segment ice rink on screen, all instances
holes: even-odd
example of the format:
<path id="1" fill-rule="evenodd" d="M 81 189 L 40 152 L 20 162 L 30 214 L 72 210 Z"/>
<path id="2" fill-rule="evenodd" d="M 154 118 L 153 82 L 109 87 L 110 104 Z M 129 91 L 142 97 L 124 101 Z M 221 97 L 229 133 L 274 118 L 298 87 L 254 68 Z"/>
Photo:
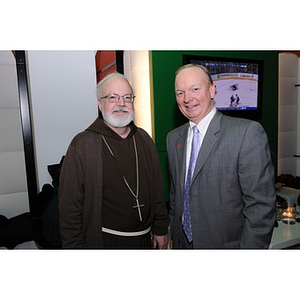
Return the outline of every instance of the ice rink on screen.
<path id="1" fill-rule="evenodd" d="M 258 81 L 255 79 L 240 79 L 237 77 L 233 78 L 223 79 L 213 79 L 216 90 L 216 94 L 214 99 L 216 104 L 216 107 L 222 109 L 236 108 L 242 109 L 246 109 L 250 107 L 257 107 L 257 99 Z M 232 95 L 234 97 L 234 101 L 231 100 Z M 237 96 L 239 97 L 239 101 L 237 101 Z"/>

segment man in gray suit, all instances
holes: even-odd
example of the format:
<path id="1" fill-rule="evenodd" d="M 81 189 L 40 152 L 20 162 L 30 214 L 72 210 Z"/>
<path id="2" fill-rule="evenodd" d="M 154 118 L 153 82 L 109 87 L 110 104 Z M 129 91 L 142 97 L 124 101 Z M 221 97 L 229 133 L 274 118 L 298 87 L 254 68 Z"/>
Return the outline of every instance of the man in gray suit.
<path id="1" fill-rule="evenodd" d="M 190 64 L 182 67 L 177 71 L 175 81 L 175 88 L 177 103 L 182 114 L 188 118 L 189 122 L 171 131 L 167 137 L 167 148 L 171 181 L 170 196 L 171 248 L 178 249 L 233 249 L 268 248 L 271 238 L 275 221 L 275 207 L 276 197 L 274 175 L 274 169 L 271 159 L 267 136 L 261 125 L 257 122 L 245 119 L 229 117 L 216 110 L 214 102 L 215 87 L 207 69 L 199 65 Z M 200 148 L 191 182 L 187 193 L 188 201 L 184 200 L 185 187 L 191 152 L 193 135 L 192 126 L 197 126 L 200 133 Z M 185 225 L 190 228 L 186 232 Z"/>

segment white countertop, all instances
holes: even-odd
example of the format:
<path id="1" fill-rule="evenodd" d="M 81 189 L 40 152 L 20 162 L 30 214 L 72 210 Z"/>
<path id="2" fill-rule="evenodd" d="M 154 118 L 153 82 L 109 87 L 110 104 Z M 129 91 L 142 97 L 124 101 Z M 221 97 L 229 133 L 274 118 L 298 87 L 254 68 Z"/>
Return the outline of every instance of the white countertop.
<path id="1" fill-rule="evenodd" d="M 281 249 L 296 245 L 296 244 L 300 244 L 300 223 L 296 222 L 296 224 L 291 225 L 283 223 L 282 221 L 278 221 L 278 227 L 274 228 L 272 237 L 269 249 Z M 298 205 L 297 210 L 299 213 L 300 208 Z"/>

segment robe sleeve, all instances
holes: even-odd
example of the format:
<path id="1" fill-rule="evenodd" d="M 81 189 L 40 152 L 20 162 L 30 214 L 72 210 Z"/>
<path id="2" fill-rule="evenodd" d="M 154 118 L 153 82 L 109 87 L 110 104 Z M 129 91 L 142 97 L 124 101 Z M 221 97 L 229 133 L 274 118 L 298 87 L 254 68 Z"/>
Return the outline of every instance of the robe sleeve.
<path id="1" fill-rule="evenodd" d="M 151 158 L 153 163 L 152 165 L 153 169 L 152 178 L 153 187 L 152 194 L 154 198 L 155 207 L 154 212 L 154 220 L 152 226 L 152 233 L 156 235 L 160 236 L 168 234 L 169 218 L 165 200 L 164 199 L 162 172 L 158 157 L 157 150 L 153 141 L 149 135 L 144 131 L 142 131 L 142 136 L 146 141 L 151 153 Z"/>
<path id="2" fill-rule="evenodd" d="M 59 193 L 59 204 L 60 226 L 61 239 L 63 248 L 84 248 L 83 237 L 82 216 L 84 196 L 83 173 L 81 162 L 79 157 L 76 153 L 76 150 L 73 144 L 71 143 L 66 154 L 62 167 L 60 176 Z"/>

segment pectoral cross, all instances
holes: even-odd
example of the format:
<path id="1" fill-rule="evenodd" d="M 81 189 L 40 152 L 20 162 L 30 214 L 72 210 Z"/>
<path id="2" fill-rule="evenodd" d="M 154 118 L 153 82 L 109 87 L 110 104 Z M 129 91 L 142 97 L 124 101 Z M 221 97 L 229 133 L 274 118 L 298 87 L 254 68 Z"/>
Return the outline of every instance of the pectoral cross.
<path id="1" fill-rule="evenodd" d="M 138 198 L 136 196 L 136 203 L 137 205 L 132 207 L 135 208 L 133 209 L 137 208 L 140 220 L 141 221 L 142 221 L 142 217 L 140 208 L 145 206 L 146 205 L 142 204 L 140 206 Z"/>

